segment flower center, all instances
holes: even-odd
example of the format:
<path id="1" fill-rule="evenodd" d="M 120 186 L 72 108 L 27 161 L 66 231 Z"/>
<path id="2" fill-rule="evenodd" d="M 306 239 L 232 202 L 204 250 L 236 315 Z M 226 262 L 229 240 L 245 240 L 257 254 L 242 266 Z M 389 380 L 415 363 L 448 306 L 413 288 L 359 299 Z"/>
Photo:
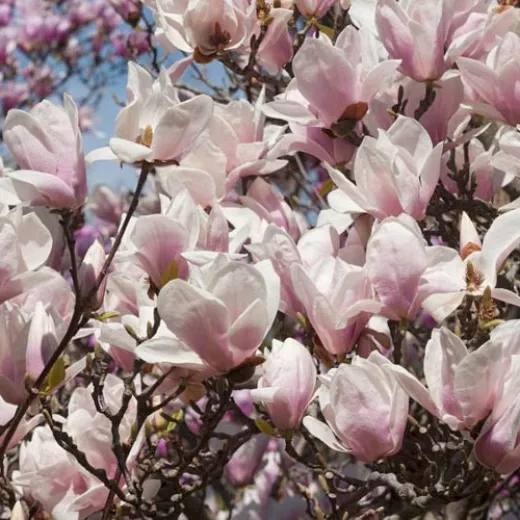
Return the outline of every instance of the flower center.
<path id="1" fill-rule="evenodd" d="M 230 43 L 231 39 L 231 35 L 227 30 L 223 30 L 217 21 L 215 24 L 215 29 L 213 34 L 209 36 L 209 42 L 211 46 L 215 48 L 217 52 L 224 50 L 226 46 Z"/>
<path id="2" fill-rule="evenodd" d="M 136 138 L 136 143 L 143 145 L 149 148 L 150 148 L 152 143 L 153 137 L 153 130 L 151 126 L 147 125 L 144 130 L 143 133 Z"/>

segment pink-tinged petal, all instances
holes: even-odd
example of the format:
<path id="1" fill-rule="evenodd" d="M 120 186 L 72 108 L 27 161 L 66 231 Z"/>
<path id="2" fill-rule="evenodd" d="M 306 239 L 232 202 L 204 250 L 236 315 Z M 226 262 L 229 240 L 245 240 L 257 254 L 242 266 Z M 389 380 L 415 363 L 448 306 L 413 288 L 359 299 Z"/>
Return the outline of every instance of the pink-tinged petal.
<path id="1" fill-rule="evenodd" d="M 356 72 L 348 61 L 345 53 L 322 40 L 307 38 L 293 60 L 293 70 L 298 83 L 298 89 L 316 111 L 324 124 L 328 126 L 340 119 L 345 109 L 351 104 L 358 101 L 359 92 L 356 92 L 357 85 Z M 324 82 L 328 85 L 327 89 L 316 88 L 317 83 Z"/>
<path id="2" fill-rule="evenodd" d="M 17 406 L 13 404 L 7 403 L 0 395 L 0 426 L 6 425 L 14 416 L 17 410 Z M 0 437 L 0 441 L 3 439 Z"/>
<path id="3" fill-rule="evenodd" d="M 28 420 L 24 419 L 17 428 L 14 435 L 7 446 L 7 450 L 10 450 L 19 444 L 21 440 L 37 426 L 44 421 L 43 415 L 39 414 Z M 0 396 L 0 424 L 6 424 L 1 422 L 5 418 L 8 422 L 13 416 L 16 411 L 16 407 L 11 408 L 12 405 L 4 402 Z M 3 434 L 0 438 L 0 442 L 2 442 Z"/>
<path id="4" fill-rule="evenodd" d="M 173 280 L 161 289 L 158 299 L 158 309 L 161 317 L 171 331 L 191 348 L 209 365 L 219 369 L 223 366 L 226 370 L 233 361 L 229 349 L 228 331 L 230 324 L 229 312 L 224 303 L 207 291 L 195 287 L 181 280 Z"/>
<path id="5" fill-rule="evenodd" d="M 93 150 L 85 155 L 85 162 L 88 164 L 92 164 L 99 161 L 110 161 L 118 159 L 110 147 L 102 147 Z"/>
<path id="6" fill-rule="evenodd" d="M 418 191 L 419 184 L 412 171 L 404 165 L 394 163 L 397 150 L 388 139 L 388 144 L 392 149 L 392 153 L 387 153 L 379 148 L 385 141 L 376 141 L 371 138 L 366 138 L 359 149 L 354 162 L 354 174 L 358 189 L 362 192 L 368 203 L 367 212 L 380 219 L 390 216 L 397 216 L 406 211 L 402 204 L 415 199 L 414 193 Z"/>
<path id="7" fill-rule="evenodd" d="M 208 96 L 204 95 L 200 95 L 166 110 L 166 111 L 155 128 L 152 143 L 153 158 L 157 160 L 166 160 L 177 159 L 192 148 L 196 139 L 207 126 L 213 114 L 213 100 Z"/>
<path id="8" fill-rule="evenodd" d="M 53 320 L 46 312 L 42 304 L 37 304 L 32 318 L 27 340 L 26 361 L 26 373 L 34 380 L 36 380 L 45 367 L 46 363 L 55 350 L 58 344 Z"/>
<path id="9" fill-rule="evenodd" d="M 262 277 L 265 285 L 265 305 L 267 312 L 267 329 L 270 328 L 274 320 L 279 309 L 280 301 L 280 283 L 281 281 L 279 276 L 274 269 L 272 262 L 267 259 L 257 263 L 255 267 Z"/>
<path id="10" fill-rule="evenodd" d="M 265 307 L 262 301 L 258 299 L 252 302 L 237 318 L 229 329 L 229 340 L 232 350 L 232 357 L 231 362 L 225 365 L 222 362 L 219 367 L 228 370 L 237 366 L 247 358 L 253 355 L 259 347 L 267 332 L 268 328 L 267 315 Z"/>
<path id="11" fill-rule="evenodd" d="M 420 232 L 414 231 L 415 222 L 404 218 L 404 214 L 401 219 L 393 218 L 386 219 L 373 234 L 368 243 L 367 250 L 366 270 L 380 300 L 387 306 L 394 309 L 395 313 L 402 317 L 409 317 L 410 312 L 414 314 L 414 301 L 417 295 L 420 281 L 427 266 L 427 256 Z M 413 222 L 414 226 L 409 227 Z"/>
<path id="12" fill-rule="evenodd" d="M 296 135 L 291 133 L 282 136 L 282 137 L 268 153 L 267 157 L 280 157 L 286 155 L 293 155 L 294 153 L 301 152 L 311 155 L 324 162 L 332 165 L 336 163 L 336 161 L 329 151 L 306 135 Z"/>
<path id="13" fill-rule="evenodd" d="M 207 240 L 206 245 L 207 249 L 217 252 L 229 252 L 229 229 L 226 217 L 220 205 L 216 204 L 212 209 L 209 216 L 207 224 Z"/>
<path id="14" fill-rule="evenodd" d="M 469 252 L 475 251 L 473 248 L 467 248 L 471 244 L 474 246 L 478 246 L 478 249 L 481 249 L 481 241 L 478 233 L 475 226 L 469 217 L 466 212 L 463 212 L 461 217 L 460 226 L 460 248 L 459 253 L 463 259 L 468 256 Z"/>
<path id="15" fill-rule="evenodd" d="M 502 474 L 510 473 L 517 469 L 520 459 L 516 445 L 516 441 L 520 427 L 520 400 L 511 400 L 510 405 L 503 409 L 500 415 L 492 413 L 484 425 L 475 443 L 474 452 L 477 459 L 483 466 L 493 468 L 498 472 Z M 518 383 L 515 388 L 518 392 Z"/>
<path id="16" fill-rule="evenodd" d="M 413 118 L 407 117 L 400 115 L 387 131 L 387 134 L 393 144 L 407 150 L 414 158 L 420 169 L 428 157 L 432 150 L 432 142 L 430 136 L 421 124 Z"/>
<path id="17" fill-rule="evenodd" d="M 449 292 L 433 294 L 424 299 L 422 303 L 422 308 L 435 319 L 436 323 L 442 323 L 446 317 L 447 317 L 461 305 L 465 296 L 465 292 L 461 290 L 454 292 Z"/>
<path id="18" fill-rule="evenodd" d="M 18 242 L 23 259 L 28 270 L 33 270 L 43 265 L 47 260 L 51 252 L 53 244 L 53 239 L 49 230 L 42 222 L 35 213 L 30 213 L 24 216 L 18 229 Z"/>
<path id="19" fill-rule="evenodd" d="M 140 217 L 137 221 L 130 237 L 131 241 L 136 248 L 135 257 L 138 264 L 150 277 L 156 287 L 161 288 L 165 282 L 164 276 L 168 273 L 173 262 L 178 262 L 180 253 L 184 251 L 189 240 L 187 230 L 177 222 L 163 215 L 146 215 Z M 188 276 L 182 267 L 178 265 L 178 276 L 183 277 Z"/>
<path id="20" fill-rule="evenodd" d="M 158 174 L 161 186 L 168 195 L 175 197 L 184 187 L 188 190 L 195 203 L 204 207 L 213 205 L 217 199 L 223 195 L 223 189 L 219 190 L 214 178 L 211 174 L 205 171 L 198 169 L 181 166 L 172 168 L 158 168 Z"/>
<path id="21" fill-rule="evenodd" d="M 103 323 L 97 335 L 97 337 L 103 346 L 104 343 L 125 350 L 129 352 L 134 353 L 136 346 L 136 340 L 129 335 L 123 323 Z"/>
<path id="22" fill-rule="evenodd" d="M 131 164 L 145 160 L 150 161 L 152 158 L 152 150 L 146 146 L 135 142 L 117 137 L 112 137 L 109 142 L 110 148 L 120 161 L 126 163 Z"/>
<path id="23" fill-rule="evenodd" d="M 78 277 L 80 287 L 82 295 L 87 295 L 95 284 L 100 275 L 106 259 L 106 255 L 105 250 L 100 241 L 96 239 L 86 252 L 79 270 Z M 99 288 L 88 303 L 92 310 L 96 310 L 100 308 L 104 300 L 107 279 L 105 276 Z"/>
<path id="24" fill-rule="evenodd" d="M 18 234 L 16 229 L 12 223 L 6 219 L 2 219 L 0 222 L 0 288 L 8 284 L 17 273 L 19 268 L 18 247 Z"/>
<path id="25" fill-rule="evenodd" d="M 455 371 L 454 387 L 455 393 L 463 414 L 465 427 L 470 428 L 486 417 L 493 407 L 500 382 L 509 368 L 509 359 L 505 356 L 504 347 L 500 342 L 488 341 L 477 350 L 472 352 L 461 360 Z"/>
<path id="26" fill-rule="evenodd" d="M 231 323 L 235 321 L 251 304 L 257 300 L 266 301 L 266 287 L 264 279 L 261 273 L 253 266 L 238 262 L 234 262 L 224 261 L 223 266 L 213 271 L 206 285 L 207 289 L 227 307 Z"/>
<path id="27" fill-rule="evenodd" d="M 513 292 L 509 290 L 502 288 L 495 288 L 491 290 L 491 296 L 495 299 L 520 308 L 520 296 Z"/>
<path id="28" fill-rule="evenodd" d="M 439 143 L 428 156 L 420 172 L 420 198 L 423 205 L 423 213 L 424 213 L 437 186 L 440 177 L 442 156 L 443 152 L 443 143 Z"/>
<path id="29" fill-rule="evenodd" d="M 193 54 L 182 59 L 178 60 L 172 65 L 168 68 L 167 72 L 172 83 L 176 83 L 184 73 L 188 67 L 193 61 Z"/>
<path id="30" fill-rule="evenodd" d="M 443 414 L 448 414 L 462 419 L 462 411 L 457 399 L 454 388 L 454 382 L 456 367 L 468 354 L 467 349 L 461 339 L 446 328 L 442 328 L 433 330 L 431 338 L 428 342 L 425 349 L 424 368 L 425 378 L 430 394 Z"/>
<path id="31" fill-rule="evenodd" d="M 16 193 L 21 201 L 32 206 L 48 206 L 56 208 L 73 208 L 77 206 L 76 197 L 72 188 L 62 180 L 55 176 L 50 174 L 28 170 L 15 170 L 6 174 L 12 181 Z"/>
<path id="32" fill-rule="evenodd" d="M 235 168 L 229 173 L 225 183 L 225 189 L 226 193 L 232 190 L 235 185 L 239 180 L 241 178 L 251 175 L 267 175 L 278 171 L 287 165 L 288 161 L 284 160 L 270 160 L 260 159 L 260 160 L 247 163 Z"/>
<path id="33" fill-rule="evenodd" d="M 401 60 L 385 60 L 373 68 L 367 75 L 364 80 L 362 85 L 360 99 L 368 103 L 377 93 L 381 91 L 390 80 L 393 73 L 397 70 L 401 63 Z"/>
<path id="34" fill-rule="evenodd" d="M 325 257 L 333 256 L 336 257 L 340 246 L 340 241 L 339 236 L 335 229 L 331 226 L 318 227 L 305 233 L 299 241 L 297 249 L 304 265 L 311 266 L 315 265 L 318 261 Z"/>
<path id="35" fill-rule="evenodd" d="M 193 370 L 201 370 L 207 367 L 196 353 L 183 343 L 172 337 L 161 336 L 144 341 L 134 349 L 136 356 L 148 363 L 168 363 L 175 366 Z"/>
<path id="36" fill-rule="evenodd" d="M 415 376 L 399 365 L 389 364 L 384 366 L 384 370 L 389 370 L 392 372 L 398 383 L 408 395 L 433 415 L 440 418 L 440 411 L 425 386 L 420 383 Z"/>
<path id="37" fill-rule="evenodd" d="M 379 0 L 375 12 L 375 23 L 379 37 L 389 54 L 390 58 L 398 59 L 402 60 L 401 69 L 405 74 L 414 76 L 413 64 L 414 44 L 410 30 L 408 26 L 408 19 L 406 14 L 398 3 L 394 0 Z M 424 78 L 414 78 L 419 80 Z"/>
<path id="38" fill-rule="evenodd" d="M 461 72 L 463 78 L 470 87 L 475 90 L 482 99 L 482 100 L 493 106 L 497 98 L 497 86 L 495 74 L 493 72 L 488 66 L 480 61 L 473 59 L 460 57 L 456 62 L 458 67 Z"/>
<path id="39" fill-rule="evenodd" d="M 356 458 L 364 462 L 373 461 L 388 454 L 395 453 L 400 445 L 401 439 L 396 447 L 390 429 L 390 422 L 392 402 L 392 390 L 381 368 L 369 361 L 357 359 L 359 363 L 348 366 L 344 364 L 340 365 L 333 377 L 329 390 L 330 396 L 330 404 L 334 412 L 334 431 L 349 446 Z"/>
<path id="40" fill-rule="evenodd" d="M 493 288 L 496 283 L 496 278 L 497 272 L 510 254 L 520 244 L 520 210 L 515 210 L 499 215 L 493 222 L 483 239 L 482 251 L 473 254 L 469 257 L 476 268 L 484 274 L 487 283 Z"/>
<path id="41" fill-rule="evenodd" d="M 350 450 L 338 441 L 331 428 L 324 423 L 315 418 L 307 415 L 303 420 L 303 425 L 309 432 L 312 435 L 321 441 L 331 449 L 338 452 L 349 453 Z"/>
<path id="42" fill-rule="evenodd" d="M 344 192 L 358 207 L 365 209 L 372 209 L 367 199 L 361 190 L 353 183 L 349 180 L 339 171 L 324 163 L 323 165 L 327 171 L 330 177 L 342 192 Z"/>
<path id="43" fill-rule="evenodd" d="M 39 120 L 32 114 L 17 109 L 9 110 L 3 126 L 3 140 L 22 169 L 43 171 L 49 173 L 56 172 L 56 158 L 53 152 L 54 147 L 51 138 Z"/>

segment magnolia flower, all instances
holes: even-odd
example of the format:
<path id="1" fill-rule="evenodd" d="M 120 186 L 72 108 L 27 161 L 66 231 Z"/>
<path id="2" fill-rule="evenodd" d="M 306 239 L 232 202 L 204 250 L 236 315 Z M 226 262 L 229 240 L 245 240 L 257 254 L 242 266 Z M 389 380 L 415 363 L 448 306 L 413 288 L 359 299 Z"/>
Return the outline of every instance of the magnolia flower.
<path id="1" fill-rule="evenodd" d="M 487 416 L 493 407 L 502 377 L 509 366 L 510 350 L 502 342 L 490 340 L 477 350 L 469 352 L 460 338 L 446 328 L 434 329 L 425 349 L 424 373 L 428 390 L 410 373 L 401 366 L 390 364 L 384 366 L 385 370 L 391 370 L 404 390 L 424 408 L 454 429 L 470 429 Z"/>
<path id="2" fill-rule="evenodd" d="M 332 227 L 326 226 L 309 231 L 303 236 L 298 244 L 282 229 L 270 223 L 265 230 L 262 241 L 245 246 L 256 261 L 269 259 L 280 279 L 281 287 L 281 295 L 280 310 L 286 314 L 294 315 L 298 312 L 304 312 L 304 307 L 296 292 L 296 288 L 293 282 L 291 273 L 294 265 L 301 265 L 305 272 L 322 259 L 336 256 L 339 246 L 339 237 Z"/>
<path id="3" fill-rule="evenodd" d="M 382 221 L 373 232 L 367 244 L 365 269 L 368 277 L 383 307 L 380 313 L 392 319 L 414 319 L 427 297 L 452 291 L 451 280 L 443 276 L 444 270 L 459 258 L 457 252 L 447 247 L 439 246 L 426 247 L 420 228 L 410 216 L 403 214 L 398 217 L 390 217 Z"/>
<path id="4" fill-rule="evenodd" d="M 356 355 L 351 365 L 342 364 L 334 371 L 321 379 L 323 384 L 319 391 L 320 407 L 327 424 L 307 415 L 302 422 L 312 435 L 318 438 L 333 450 L 350 453 L 362 462 L 370 462 L 397 453 L 401 447 L 408 416 L 408 396 L 398 384 L 392 373 L 383 368 L 391 362 L 375 350 L 366 360 Z"/>
<path id="5" fill-rule="evenodd" d="M 218 52 L 237 49 L 248 43 L 256 18 L 256 6 L 254 2 L 249 3 L 244 0 L 216 0 L 208 4 L 205 0 L 187 0 L 176 4 L 168 0 L 156 0 L 156 17 L 158 28 L 157 34 L 160 40 L 167 48 L 174 49 L 189 53 L 193 52 L 196 61 L 207 62 Z"/>
<path id="6" fill-rule="evenodd" d="M 379 130 L 378 138 L 366 137 L 357 152 L 353 169 L 356 186 L 340 172 L 327 166 L 327 170 L 336 184 L 354 204 L 352 210 L 359 213 L 359 208 L 380 219 L 390 216 L 397 216 L 404 212 L 418 220 L 423 219 L 429 202 L 437 185 L 440 173 L 443 144 L 439 143 L 434 148 L 428 132 L 415 120 L 401 115 L 387 131 Z"/>
<path id="7" fill-rule="evenodd" d="M 457 65 L 461 72 L 463 78 L 469 87 L 469 91 L 473 93 L 471 106 L 474 111 L 491 119 L 502 121 L 514 126 L 520 123 L 520 96 L 516 86 L 520 80 L 520 71 L 518 67 L 517 58 L 520 51 L 520 36 L 513 32 L 508 32 L 500 43 L 489 53 L 485 62 L 470 58 L 461 58 L 457 59 Z"/>
<path id="8" fill-rule="evenodd" d="M 28 113 L 17 109 L 10 110 L 5 120 L 3 128 L 3 140 L 22 170 L 5 171 L 5 176 L 11 180 L 13 198 L 4 201 L 9 204 L 21 203 L 33 206 L 49 206 L 55 208 L 76 208 L 85 202 L 87 192 L 85 162 L 82 149 L 82 141 L 78 121 L 78 109 L 72 98 L 65 93 L 63 108 L 46 100 L 38 104 Z"/>
<path id="9" fill-rule="evenodd" d="M 158 299 L 158 310 L 160 316 L 171 331 L 205 361 L 208 366 L 219 372 L 226 372 L 236 367 L 254 354 L 269 330 L 278 310 L 280 294 L 280 282 L 269 261 L 252 266 L 235 261 L 227 261 L 220 256 L 208 267 L 201 285 L 177 279 L 170 282 L 161 289 Z M 165 353 L 163 361 L 175 364 L 175 359 L 170 360 Z"/>
<path id="10" fill-rule="evenodd" d="M 264 106 L 264 113 L 270 117 L 281 119 L 303 126 L 313 126 L 336 129 L 341 133 L 341 122 L 353 125 L 364 117 L 370 101 L 399 65 L 399 61 L 391 60 L 379 62 L 375 53 L 363 52 L 362 37 L 352 26 L 348 26 L 338 37 L 334 46 L 328 38 L 307 38 L 293 60 L 294 78 L 281 98 Z M 363 34 L 370 48 L 371 34 Z M 325 83 L 328 88 L 320 88 Z"/>
<path id="11" fill-rule="evenodd" d="M 291 271 L 291 278 L 295 293 L 305 308 L 305 313 L 317 334 L 324 348 L 330 353 L 336 355 L 349 353 L 352 349 L 367 323 L 371 315 L 381 311 L 382 305 L 374 299 L 370 283 L 365 270 L 358 266 L 348 264 L 339 258 L 326 257 L 312 265 L 311 269 L 305 269 L 301 264 L 293 264 Z"/>
<path id="12" fill-rule="evenodd" d="M 283 343 L 273 339 L 271 352 L 266 352 L 267 361 L 262 365 L 262 375 L 258 383 L 258 389 L 250 391 L 254 400 L 263 402 L 274 425 L 278 428 L 284 430 L 296 429 L 300 424 L 306 409 L 313 396 L 316 383 L 316 368 L 312 357 L 307 349 L 301 343 L 288 337 Z"/>
<path id="13" fill-rule="evenodd" d="M 509 13 L 495 13 L 492 8 L 488 11 L 486 3 L 481 0 L 474 0 L 467 2 L 453 2 L 449 0 L 426 0 L 420 3 L 409 0 L 379 0 L 375 8 L 375 18 L 378 34 L 390 57 L 402 60 L 400 71 L 417 81 L 426 81 L 439 79 L 452 65 L 457 58 L 463 55 L 478 58 L 485 54 L 496 41 L 514 27 L 519 19 L 513 8 Z"/>
<path id="14" fill-rule="evenodd" d="M 482 242 L 473 224 L 464 212 L 461 221 L 460 255 L 450 256 L 449 260 L 436 265 L 432 263 L 431 276 L 436 279 L 442 284 L 443 290 L 436 294 L 428 295 L 423 302 L 424 309 L 440 322 L 461 304 L 466 294 L 475 297 L 483 297 L 487 289 L 492 298 L 520 307 L 520 297 L 515 293 L 507 289 L 496 287 L 498 274 L 508 257 L 520 242 L 520 208 L 497 216 L 488 230 Z"/>
<path id="15" fill-rule="evenodd" d="M 203 95 L 181 102 L 165 70 L 161 70 L 158 80 L 153 81 L 151 76 L 145 69 L 133 62 L 128 63 L 127 105 L 121 110 L 116 119 L 115 137 L 110 139 L 110 149 L 103 148 L 90 153 L 88 159 L 92 161 L 116 157 L 122 162 L 133 163 L 144 161 L 175 161 L 189 151 L 210 120 L 213 110 L 213 102 L 209 96 Z"/>
<path id="16" fill-rule="evenodd" d="M 283 128 L 270 126 L 264 127 L 265 118 L 261 109 L 265 100 L 264 88 L 254 106 L 244 100 L 232 101 L 226 105 L 215 105 L 213 114 L 204 133 L 204 137 L 199 140 L 195 148 L 183 158 L 179 166 L 165 166 L 158 169 L 159 178 L 164 191 L 173 197 L 183 188 L 188 189 L 195 202 L 203 206 L 213 205 L 224 198 L 242 177 L 256 175 L 267 175 L 277 171 L 287 164 L 287 160 L 278 160 L 269 151 L 277 140 Z"/>

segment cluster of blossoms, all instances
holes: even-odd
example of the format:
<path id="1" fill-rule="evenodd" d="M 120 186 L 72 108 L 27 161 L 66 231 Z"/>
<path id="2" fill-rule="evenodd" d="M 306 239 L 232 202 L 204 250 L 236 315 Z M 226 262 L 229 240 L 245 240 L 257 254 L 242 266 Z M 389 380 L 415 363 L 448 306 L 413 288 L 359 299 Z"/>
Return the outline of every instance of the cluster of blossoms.
<path id="1" fill-rule="evenodd" d="M 444 519 L 455 505 L 467 519 L 478 509 L 483 518 L 497 518 L 518 507 L 520 488 L 520 281 L 518 274 L 520 235 L 520 11 L 509 2 L 434 0 L 147 0 L 144 7 L 155 20 L 155 38 L 165 53 L 184 52 L 184 57 L 154 74 L 132 60 L 128 64 L 127 96 L 107 145 L 84 156 L 78 107 L 66 93 L 62 105 L 44 100 L 29 110 L 11 109 L 1 131 L 15 168 L 1 168 L 0 183 L 0 511 L 15 519 L 158 518 L 416 518 L 428 512 Z M 99 184 L 89 196 L 86 181 L 91 163 L 116 160 L 129 176 L 137 172 L 136 188 L 127 197 Z M 202 67 L 220 61 L 229 77 L 221 86 L 208 81 Z M 179 83 L 188 65 L 198 71 L 206 93 Z M 123 18 L 134 19 L 129 2 L 112 2 Z"/>
<path id="2" fill-rule="evenodd" d="M 71 78 L 77 78 L 85 88 L 85 104 L 81 111 L 82 128 L 87 129 L 91 126 L 89 104 L 106 83 L 113 79 L 114 67 L 124 67 L 127 59 L 140 55 L 149 50 L 149 37 L 146 30 L 135 30 L 135 27 L 145 27 L 141 21 L 142 9 L 139 0 L 67 0 L 58 2 L 47 0 L 1 0 L 0 6 L 0 100 L 2 115 L 6 114 L 9 109 L 22 106 L 31 106 L 52 95 L 61 92 Z M 110 69 L 112 77 L 106 77 Z"/>

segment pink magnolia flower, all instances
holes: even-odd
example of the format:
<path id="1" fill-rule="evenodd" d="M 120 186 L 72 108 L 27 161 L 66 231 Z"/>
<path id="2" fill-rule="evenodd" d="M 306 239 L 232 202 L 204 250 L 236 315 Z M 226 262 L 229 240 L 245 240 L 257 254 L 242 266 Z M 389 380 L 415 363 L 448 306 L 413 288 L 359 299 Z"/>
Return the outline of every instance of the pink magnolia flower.
<path id="1" fill-rule="evenodd" d="M 288 337 L 283 343 L 273 339 L 271 352 L 264 350 L 267 360 L 262 366 L 262 375 L 258 382 L 258 389 L 250 391 L 254 400 L 263 402 L 274 425 L 281 430 L 292 430 L 298 428 L 304 415 L 305 411 L 313 396 L 316 384 L 316 368 L 312 357 L 307 349 L 301 343 Z"/>
<path id="2" fill-rule="evenodd" d="M 245 247 L 251 253 L 255 261 L 270 260 L 276 272 L 280 278 L 281 288 L 281 295 L 280 310 L 289 315 L 294 315 L 298 312 L 304 312 L 305 309 L 297 293 L 291 274 L 294 265 L 301 265 L 303 271 L 307 271 L 322 259 L 336 256 L 339 248 L 339 238 L 334 229 L 329 226 L 314 229 L 306 233 L 297 245 L 287 232 L 274 225 L 270 224 L 266 229 L 261 242 L 255 242 Z"/>
<path id="3" fill-rule="evenodd" d="M 443 270 L 458 258 L 457 252 L 447 247 L 441 246 L 426 247 L 420 228 L 410 216 L 402 214 L 398 217 L 388 217 L 373 232 L 367 244 L 365 269 L 378 298 L 383 305 L 380 313 L 392 319 L 412 319 L 416 317 L 427 296 L 452 291 L 451 278 L 443 276 Z"/>
<path id="4" fill-rule="evenodd" d="M 399 61 L 393 60 L 378 61 L 377 54 L 364 52 L 361 43 L 362 38 L 373 39 L 369 33 L 361 35 L 353 26 L 348 26 L 339 36 L 334 46 L 327 37 L 307 38 L 293 60 L 294 78 L 281 98 L 264 106 L 264 113 L 270 117 L 284 120 L 304 126 L 331 128 L 342 122 L 354 124 L 364 117 L 370 101 L 399 65 Z M 325 83 L 329 87 L 321 88 Z"/>
<path id="5" fill-rule="evenodd" d="M 270 73 L 275 74 L 293 58 L 293 51 L 292 38 L 288 26 L 293 16 L 293 10 L 289 8 L 277 7 L 271 7 L 268 14 L 270 21 L 268 25 L 266 33 L 258 49 L 257 55 L 259 63 Z M 257 27 L 255 34 L 258 38 L 260 34 L 260 23 L 257 23 Z"/>
<path id="6" fill-rule="evenodd" d="M 213 110 L 213 100 L 208 96 L 202 94 L 181 103 L 173 85 L 165 70 L 161 71 L 158 79 L 153 81 L 151 75 L 143 68 L 133 62 L 128 63 L 127 105 L 118 114 L 116 121 L 115 137 L 110 139 L 110 150 L 104 148 L 91 152 L 88 157 L 90 161 L 113 158 L 115 154 L 120 161 L 130 163 L 142 161 L 168 161 L 177 160 L 194 146 L 195 141 L 206 127 L 211 118 Z"/>
<path id="7" fill-rule="evenodd" d="M 326 257 L 306 269 L 300 264 L 294 263 L 291 269 L 291 280 L 295 292 L 305 309 L 305 314 L 312 325 L 325 349 L 332 354 L 337 355 L 349 353 L 352 349 L 366 325 L 371 315 L 380 311 L 383 306 L 375 300 L 367 274 L 362 267 L 348 264 L 339 258 Z"/>
<path id="8" fill-rule="evenodd" d="M 357 213 L 361 209 L 379 219 L 406 213 L 418 220 L 423 219 L 430 199 L 436 187 L 440 175 L 443 146 L 441 142 L 434 148 L 428 132 L 415 120 L 401 115 L 387 131 L 379 130 L 378 138 L 365 137 L 356 155 L 353 169 L 355 185 L 337 170 L 327 166 L 328 172 L 336 184 L 354 204 L 352 209 Z"/>
<path id="9" fill-rule="evenodd" d="M 57 347 L 59 339 L 66 329 L 66 324 L 55 312 L 47 310 L 42 302 L 38 301 L 35 305 L 32 313 L 26 312 L 20 306 L 7 302 L 0 306 L 0 324 L 3 334 L 0 340 L 0 397 L 8 403 L 13 404 L 22 404 L 27 396 L 26 377 L 33 381 L 37 379 Z M 68 381 L 80 372 L 84 367 L 85 360 L 81 359 L 67 369 L 66 381 Z M 76 337 L 81 337 L 85 335 L 86 331 L 80 331 Z"/>
<path id="10" fill-rule="evenodd" d="M 22 169 L 4 173 L 12 182 L 14 194 L 19 198 L 18 202 L 34 206 L 49 206 L 57 208 L 74 208 L 84 203 L 87 193 L 85 163 L 82 148 L 82 140 L 79 128 L 77 107 L 71 97 L 64 94 L 64 108 L 45 100 L 35 106 L 29 113 L 16 109 L 11 110 L 5 120 L 3 131 L 4 141 L 19 165 Z"/>
<path id="11" fill-rule="evenodd" d="M 385 365 L 391 363 L 378 352 L 373 351 L 367 359 L 356 356 L 351 365 L 343 364 L 322 379 L 323 384 L 319 392 L 320 407 L 327 424 L 307 415 L 302 422 L 312 435 L 318 438 L 333 450 L 350 453 L 362 462 L 370 462 L 397 453 L 401 447 L 408 416 L 409 402 L 407 395 L 397 382 L 392 373 L 384 369 Z"/>
<path id="12" fill-rule="evenodd" d="M 514 125 L 520 123 L 519 95 L 517 86 L 520 79 L 520 70 L 517 59 L 520 48 L 520 36 L 513 32 L 508 32 L 504 38 L 488 55 L 485 62 L 470 58 L 458 58 L 457 63 L 463 78 L 473 93 L 471 106 L 474 111 L 487 117 Z"/>
<path id="13" fill-rule="evenodd" d="M 158 28 L 157 35 L 161 43 L 167 48 L 195 54 L 195 59 L 199 61 L 208 61 L 216 54 L 223 51 L 238 49 L 248 44 L 256 19 L 256 3 L 245 0 L 216 0 L 209 4 L 204 0 L 190 0 L 173 2 L 169 0 L 156 0 L 156 19 Z"/>
<path id="14" fill-rule="evenodd" d="M 378 34 L 391 58 L 398 58 L 402 60 L 400 68 L 402 73 L 418 81 L 438 80 L 452 65 L 457 58 L 463 55 L 479 58 L 517 23 L 518 15 L 512 11 L 505 15 L 488 8 L 484 0 L 471 0 L 467 2 L 453 2 L 449 0 L 427 0 L 419 4 L 411 0 L 379 0 L 375 9 L 375 18 Z"/>
<path id="15" fill-rule="evenodd" d="M 388 364 L 384 368 L 392 371 L 402 388 L 424 408 L 454 429 L 470 429 L 487 416 L 493 407 L 501 379 L 509 364 L 510 353 L 506 345 L 498 341 L 488 341 L 477 350 L 469 352 L 461 339 L 446 328 L 434 330 L 426 346 L 424 360 L 424 374 L 428 389 L 409 372 L 401 366 Z"/>
<path id="16" fill-rule="evenodd" d="M 160 316 L 171 331 L 194 351 L 211 367 L 220 372 L 226 372 L 236 367 L 255 353 L 271 326 L 278 310 L 280 294 L 280 282 L 269 261 L 252 266 L 218 257 L 206 270 L 202 282 L 198 285 L 179 279 L 171 281 L 161 289 L 158 299 L 158 308 Z M 164 362 L 169 362 L 165 356 Z"/>
<path id="17" fill-rule="evenodd" d="M 436 265 L 432 264 L 430 276 L 442 282 L 443 291 L 429 296 L 423 300 L 423 308 L 439 322 L 445 318 L 461 304 L 466 294 L 480 299 L 488 287 L 492 298 L 520 307 L 520 297 L 515 293 L 507 289 L 496 287 L 498 274 L 508 257 L 520 242 L 520 210 L 516 209 L 500 215 L 494 220 L 481 243 L 478 233 L 468 216 L 464 212 L 461 221 L 461 232 L 460 247 L 461 255 L 452 256 L 449 261 Z"/>
<path id="18" fill-rule="evenodd" d="M 133 259 L 149 276 L 154 286 L 159 289 L 171 279 L 178 277 L 186 279 L 188 275 L 188 266 L 186 262 L 179 254 L 190 248 L 190 235 L 181 223 L 164 215 L 146 215 L 138 217 L 129 239 L 134 251 Z"/>
<path id="19" fill-rule="evenodd" d="M 287 160 L 278 160 L 269 152 L 279 137 L 280 126 L 264 126 L 265 120 L 261 110 L 266 95 L 263 89 L 254 107 L 245 100 L 233 101 L 226 105 L 215 105 L 213 115 L 204 133 L 204 138 L 200 139 L 195 148 L 183 158 L 179 166 L 167 166 L 157 169 L 161 185 L 166 193 L 173 197 L 182 186 L 188 189 L 195 202 L 203 206 L 212 205 L 221 200 L 231 191 L 240 178 L 253 175 L 267 175 L 277 171 L 287 164 Z"/>

